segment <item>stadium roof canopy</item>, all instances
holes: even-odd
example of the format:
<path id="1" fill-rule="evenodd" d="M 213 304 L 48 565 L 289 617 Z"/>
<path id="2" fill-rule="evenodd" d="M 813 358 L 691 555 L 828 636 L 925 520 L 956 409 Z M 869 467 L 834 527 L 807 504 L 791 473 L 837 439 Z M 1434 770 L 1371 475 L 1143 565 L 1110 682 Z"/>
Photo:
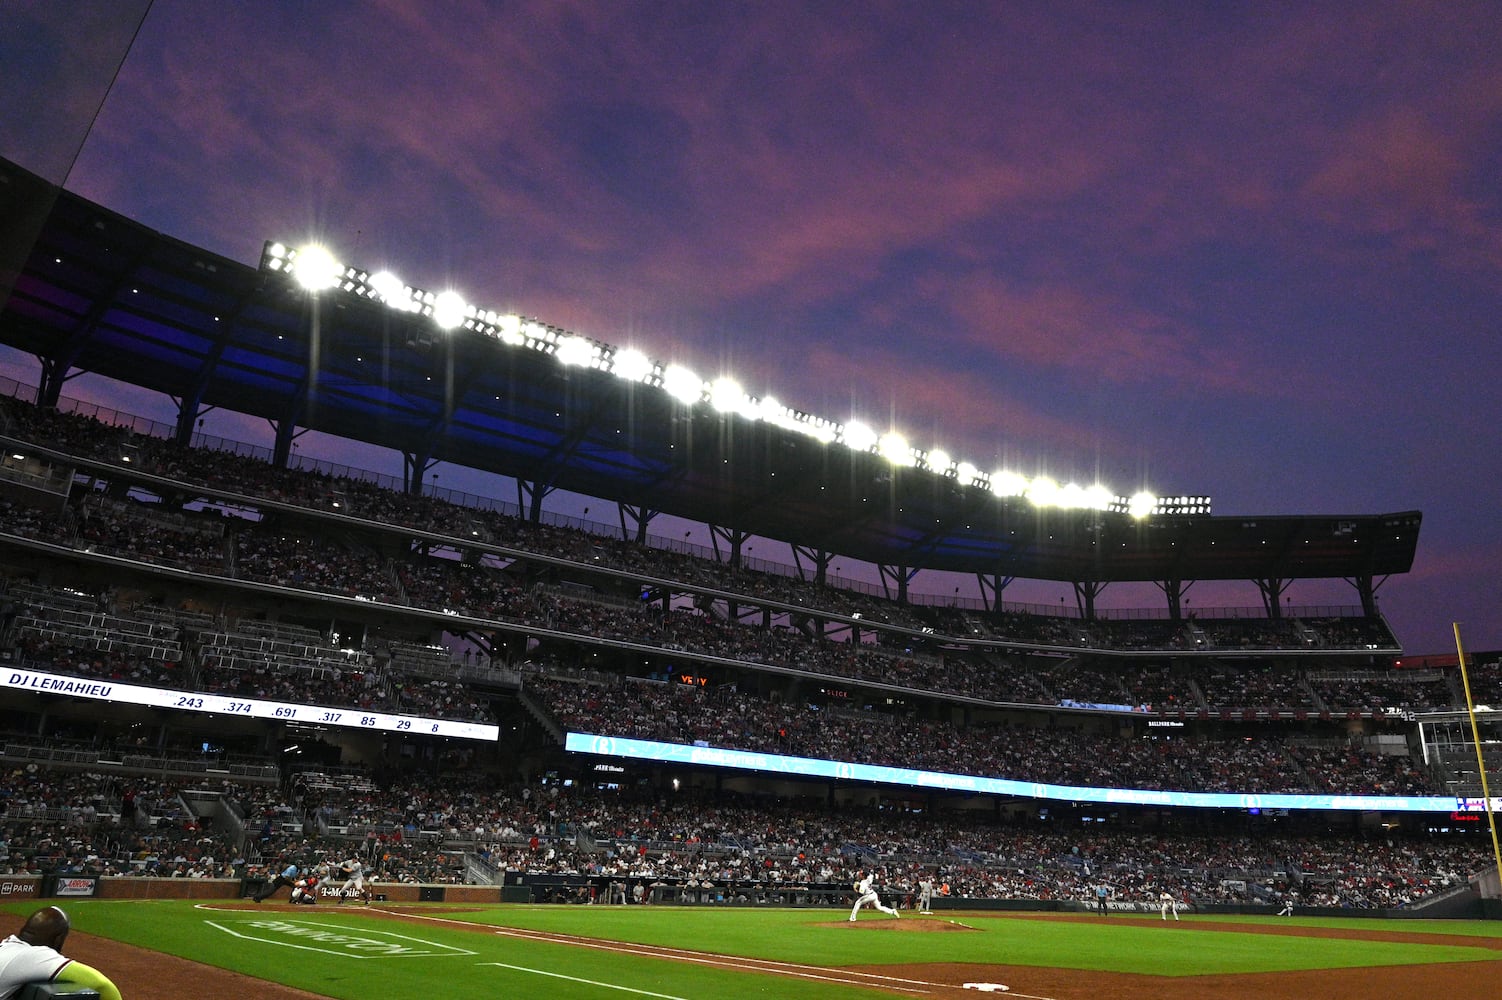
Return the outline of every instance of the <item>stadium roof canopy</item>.
<path id="1" fill-rule="evenodd" d="M 179 431 L 185 439 L 205 406 L 265 417 L 278 427 L 280 443 L 299 427 L 397 449 L 417 473 L 436 460 L 492 471 L 531 485 L 535 496 L 557 487 L 643 511 L 673 514 L 736 533 L 785 540 L 814 553 L 833 553 L 889 567 L 973 572 L 989 578 L 1057 580 L 1084 584 L 1132 581 L 1351 579 L 1368 596 L 1372 579 L 1410 570 L 1422 517 L 1416 511 L 1375 515 L 1230 517 L 1174 514 L 1138 520 L 1113 511 L 1047 509 L 942 475 L 699 404 L 684 404 L 663 391 L 464 329 L 441 331 L 432 319 L 338 290 L 314 296 L 282 275 L 225 258 L 156 232 L 0 161 L 0 293 L 14 286 L 0 313 L 0 341 L 41 358 L 43 403 L 55 398 L 68 373 L 85 370 L 152 389 L 180 401 Z"/>

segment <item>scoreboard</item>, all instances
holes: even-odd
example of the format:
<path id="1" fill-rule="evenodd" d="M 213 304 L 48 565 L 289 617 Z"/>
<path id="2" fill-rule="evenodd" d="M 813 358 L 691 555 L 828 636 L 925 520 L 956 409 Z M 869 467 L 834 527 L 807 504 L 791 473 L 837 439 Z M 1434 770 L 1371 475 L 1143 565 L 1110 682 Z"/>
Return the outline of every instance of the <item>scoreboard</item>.
<path id="1" fill-rule="evenodd" d="M 498 725 L 401 715 L 348 707 L 285 703 L 237 696 L 174 690 L 119 683 L 108 679 L 60 675 L 29 670 L 7 669 L 0 673 L 0 687 L 87 701 L 98 701 L 233 716 L 389 732 L 420 734 L 495 742 L 499 734 Z"/>

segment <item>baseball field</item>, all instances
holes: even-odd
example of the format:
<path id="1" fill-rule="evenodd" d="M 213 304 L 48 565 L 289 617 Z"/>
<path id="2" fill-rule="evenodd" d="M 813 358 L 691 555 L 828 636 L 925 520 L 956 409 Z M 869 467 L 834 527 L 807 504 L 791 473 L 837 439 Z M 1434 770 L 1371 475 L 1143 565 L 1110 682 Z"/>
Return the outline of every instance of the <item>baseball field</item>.
<path id="1" fill-rule="evenodd" d="M 682 1000 L 753 997 L 841 1000 L 880 995 L 955 998 L 995 992 L 1035 1000 L 1219 998 L 1241 997 L 1403 1000 L 1487 995 L 1502 978 L 1502 922 L 1185 916 L 1178 924 L 1152 915 L 1012 914 L 961 912 L 891 917 L 866 911 L 853 925 L 841 910 L 530 905 L 457 906 L 453 904 L 297 907 L 236 901 L 64 900 L 74 927 L 66 952 L 111 974 L 128 1000 L 186 1000 L 235 996 L 415 1000 L 505 996 Z M 0 905 L 0 929 L 10 934 L 38 902 Z"/>

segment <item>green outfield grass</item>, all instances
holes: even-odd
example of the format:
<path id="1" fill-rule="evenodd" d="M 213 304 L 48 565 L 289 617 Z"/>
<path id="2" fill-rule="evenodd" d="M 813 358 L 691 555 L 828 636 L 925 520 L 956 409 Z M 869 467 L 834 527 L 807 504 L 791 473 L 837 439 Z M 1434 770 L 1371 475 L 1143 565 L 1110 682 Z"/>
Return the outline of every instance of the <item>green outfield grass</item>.
<path id="1" fill-rule="evenodd" d="M 383 919 L 362 908 L 246 909 L 199 908 L 189 901 L 66 901 L 75 929 L 338 998 L 428 1000 L 436 996 L 539 995 L 562 998 L 651 996 L 674 998 L 773 996 L 814 1000 L 871 995 L 867 989 L 819 981 L 819 968 L 937 963 L 1032 966 L 1176 976 L 1485 961 L 1502 973 L 1502 951 L 1456 944 L 1335 939 L 1243 933 L 1231 923 L 1334 926 L 1360 933 L 1382 931 L 1499 938 L 1502 924 L 1477 922 L 1193 917 L 1177 925 L 1154 916 L 1114 916 L 1111 920 L 965 912 L 902 920 L 956 921 L 973 930 L 915 933 L 846 924 L 844 910 L 501 905 L 468 910 L 440 904 L 412 908 L 428 918 L 418 925 Z M 514 930 L 551 932 L 809 966 L 805 977 L 770 976 L 710 963 L 695 964 L 507 936 Z M 8 934 L 38 903 L 0 905 Z M 872 915 L 861 922 L 872 926 L 890 918 Z"/>

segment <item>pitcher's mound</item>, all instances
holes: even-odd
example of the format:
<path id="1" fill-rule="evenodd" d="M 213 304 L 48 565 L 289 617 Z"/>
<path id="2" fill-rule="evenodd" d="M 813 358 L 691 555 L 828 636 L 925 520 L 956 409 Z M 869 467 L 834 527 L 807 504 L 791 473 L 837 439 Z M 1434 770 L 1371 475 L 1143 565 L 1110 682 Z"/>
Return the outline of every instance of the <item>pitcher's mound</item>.
<path id="1" fill-rule="evenodd" d="M 815 926 L 844 927 L 851 929 L 897 931 L 920 933 L 974 931 L 976 928 L 945 918 L 933 918 L 913 917 L 915 918 L 857 920 L 853 923 L 847 920 L 822 922 Z"/>

